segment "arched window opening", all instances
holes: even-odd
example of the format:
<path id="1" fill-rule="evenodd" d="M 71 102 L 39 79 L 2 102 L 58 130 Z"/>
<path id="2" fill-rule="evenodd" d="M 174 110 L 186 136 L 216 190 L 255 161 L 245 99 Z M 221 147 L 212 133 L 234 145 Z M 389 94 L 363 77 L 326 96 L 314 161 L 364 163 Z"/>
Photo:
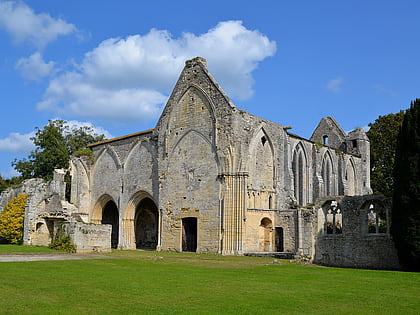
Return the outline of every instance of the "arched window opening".
<path id="1" fill-rule="evenodd" d="M 307 182 L 306 173 L 306 159 L 303 150 L 299 144 L 295 150 L 293 156 L 292 165 L 292 169 L 294 181 L 294 194 L 296 201 L 298 205 L 306 205 L 306 194 L 305 190 Z"/>
<path id="2" fill-rule="evenodd" d="M 355 179 L 356 178 L 355 174 L 355 170 L 353 164 L 351 160 L 348 160 L 346 165 L 345 178 L 347 188 L 345 192 L 346 195 L 352 196 L 356 194 L 356 190 Z"/>
<path id="3" fill-rule="evenodd" d="M 262 136 L 261 138 L 261 142 L 263 146 L 264 146 L 267 140 L 265 136 Z"/>
<path id="4" fill-rule="evenodd" d="M 270 194 L 268 201 L 268 208 L 271 209 L 273 208 L 272 201 L 272 197 Z"/>
<path id="5" fill-rule="evenodd" d="M 368 233 L 373 234 L 383 233 L 387 233 L 387 220 L 385 211 L 380 207 L 376 207 L 372 202 L 369 206 L 368 215 Z"/>
<path id="6" fill-rule="evenodd" d="M 324 157 L 322 163 L 321 171 L 321 175 L 323 180 L 324 189 L 324 196 L 329 196 L 334 195 L 333 189 L 334 183 L 334 179 L 332 161 L 330 154 L 327 152 Z"/>
<path id="7" fill-rule="evenodd" d="M 324 145 L 328 145 L 328 137 L 329 136 L 325 135 L 323 137 L 323 143 Z"/>
<path id="8" fill-rule="evenodd" d="M 343 221 L 342 220 L 342 213 L 338 206 L 337 201 L 332 201 L 330 206 L 328 207 L 326 211 L 325 222 L 325 228 L 326 234 L 342 234 Z"/>

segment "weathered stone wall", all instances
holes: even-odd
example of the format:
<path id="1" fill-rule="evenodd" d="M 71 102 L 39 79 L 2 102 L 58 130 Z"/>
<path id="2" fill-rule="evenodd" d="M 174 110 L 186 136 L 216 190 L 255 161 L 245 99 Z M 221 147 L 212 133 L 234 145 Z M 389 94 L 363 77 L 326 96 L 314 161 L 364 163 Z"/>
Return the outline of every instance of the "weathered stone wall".
<path id="1" fill-rule="evenodd" d="M 296 253 L 297 249 L 297 237 L 298 239 L 297 230 L 297 210 L 293 209 L 285 210 L 276 212 L 276 220 L 275 227 L 282 228 L 283 230 L 283 251 L 285 252 Z"/>
<path id="2" fill-rule="evenodd" d="M 73 185 L 77 194 L 72 200 L 82 213 L 88 212 L 89 222 L 102 223 L 111 203 L 116 212 L 112 224 L 119 248 L 140 248 L 147 245 L 160 250 L 193 251 L 210 253 L 237 254 L 280 250 L 305 256 L 324 255 L 330 257 L 329 234 L 325 239 L 320 236 L 320 228 L 325 222 L 310 208 L 317 198 L 325 196 L 369 194 L 369 142 L 363 130 L 358 128 L 347 135 L 332 117 L 322 118 L 310 141 L 286 131 L 285 127 L 237 109 L 209 73 L 204 59 L 196 58 L 187 62 L 158 122 L 155 129 L 101 142 L 91 146 L 94 152 L 94 163 L 74 158 Z M 327 258 L 336 263 L 338 258 Z M 338 253 L 341 249 L 344 244 L 337 246 Z"/>
<path id="3" fill-rule="evenodd" d="M 18 187 L 12 188 L 10 187 L 0 193 L 0 215 L 3 211 L 5 206 L 9 200 L 16 197 L 20 194 L 25 194 L 29 195 L 34 193 L 34 192 L 37 188 L 43 181 L 42 179 L 29 179 L 25 181 Z"/>
<path id="4" fill-rule="evenodd" d="M 75 245 L 77 253 L 104 253 L 111 252 L 111 225 L 103 224 L 99 225 L 93 224 L 88 224 L 81 222 L 68 222 L 63 224 L 63 228 L 70 237 L 73 245 Z"/>
<path id="5" fill-rule="evenodd" d="M 352 153 L 347 153 L 330 145 L 325 145 L 317 143 L 289 134 L 289 149 L 290 161 L 289 172 L 291 180 L 292 195 L 297 204 L 304 206 L 308 204 L 314 203 L 317 198 L 326 196 L 343 195 L 362 195 L 371 193 L 369 171 L 369 143 L 363 130 L 359 130 L 361 139 L 357 139 L 359 148 L 363 148 L 363 155 L 356 155 Z M 293 165 L 294 155 L 299 152 L 303 152 L 303 171 L 301 183 L 297 182 L 299 179 Z M 300 203 L 297 197 L 298 190 L 303 190 L 302 195 L 303 200 Z M 298 164 L 294 167 L 298 169 Z"/>
<path id="6" fill-rule="evenodd" d="M 83 174 L 77 173 L 73 181 L 75 186 L 79 186 L 77 180 L 81 180 L 81 186 L 90 183 L 89 193 L 82 198 L 75 197 L 77 205 L 84 206 L 89 205 L 89 212 L 90 222 L 98 224 L 102 222 L 102 213 L 104 208 L 109 201 L 113 202 L 118 210 L 118 218 L 114 225 L 119 226 L 118 244 L 120 248 L 136 248 L 135 234 L 133 230 L 136 223 L 136 210 L 140 202 L 147 197 L 156 202 L 159 196 L 156 149 L 151 131 L 146 131 L 111 141 L 104 141 L 93 146 L 94 156 L 94 165 L 79 166 L 76 171 L 81 170 Z M 85 180 L 84 172 L 89 179 Z"/>
<path id="7" fill-rule="evenodd" d="M 400 269 L 399 265 L 396 250 L 389 231 L 390 223 L 390 210 L 391 200 L 382 196 L 373 195 L 369 196 L 358 196 L 350 197 L 346 196 L 338 197 L 332 200 L 327 198 L 321 199 L 317 202 L 319 227 L 317 235 L 315 236 L 314 261 L 315 263 L 333 266 L 361 268 Z M 337 233 L 334 231 L 329 235 L 327 228 L 327 217 L 332 201 L 337 201 L 337 208 L 342 212 L 342 233 Z M 376 232 L 369 232 L 369 212 L 375 212 L 378 218 L 381 216 L 381 221 Z"/>
<path id="8" fill-rule="evenodd" d="M 110 226 L 87 224 L 80 221 L 87 218 L 79 210 L 76 206 L 64 200 L 65 190 L 64 176 L 66 172 L 65 170 L 55 170 L 53 180 L 49 182 L 45 182 L 41 179 L 37 180 L 30 180 L 24 183 L 24 186 L 29 187 L 25 191 L 28 195 L 27 203 L 25 208 L 24 227 L 24 233 L 23 240 L 25 245 L 31 245 L 48 246 L 54 237 L 70 236 L 72 242 L 77 248 L 77 252 L 106 252 L 110 251 Z"/>
<path id="9" fill-rule="evenodd" d="M 252 210 L 248 209 L 247 214 L 246 221 L 246 225 L 245 252 L 268 252 L 275 251 L 275 235 L 274 231 L 275 211 L 270 211 Z"/>
<path id="10" fill-rule="evenodd" d="M 159 205 L 162 217 L 161 222 L 162 249 L 181 251 L 186 249 L 187 233 L 191 239 L 196 238 L 197 245 L 196 252 L 218 253 L 220 248 L 220 184 L 219 175 L 220 169 L 218 153 L 216 146 L 216 125 L 217 109 L 213 101 L 215 97 L 224 101 L 217 105 L 221 108 L 229 106 L 217 90 L 208 74 L 201 71 L 201 61 L 186 67 L 167 105 L 155 131 L 158 142 L 158 170 L 160 177 Z M 193 218 L 196 222 L 196 228 L 187 225 L 187 218 Z"/>

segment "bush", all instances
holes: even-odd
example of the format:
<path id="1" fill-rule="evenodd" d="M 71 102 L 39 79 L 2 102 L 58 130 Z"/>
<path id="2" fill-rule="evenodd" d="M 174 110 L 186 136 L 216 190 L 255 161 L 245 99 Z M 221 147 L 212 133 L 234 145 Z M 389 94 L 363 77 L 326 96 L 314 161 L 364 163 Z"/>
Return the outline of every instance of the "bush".
<path id="1" fill-rule="evenodd" d="M 71 238 L 68 236 L 64 236 L 66 237 L 58 237 L 54 239 L 48 247 L 54 249 L 71 253 L 75 253 L 77 251 L 76 250 L 75 246 L 71 243 Z"/>
<path id="2" fill-rule="evenodd" d="M 16 197 L 11 199 L 6 205 L 3 212 L 0 215 L 0 239 L 4 239 L 8 242 L 14 244 L 22 244 L 23 238 L 23 229 L 25 208 L 27 200 L 27 194 L 20 194 Z"/>

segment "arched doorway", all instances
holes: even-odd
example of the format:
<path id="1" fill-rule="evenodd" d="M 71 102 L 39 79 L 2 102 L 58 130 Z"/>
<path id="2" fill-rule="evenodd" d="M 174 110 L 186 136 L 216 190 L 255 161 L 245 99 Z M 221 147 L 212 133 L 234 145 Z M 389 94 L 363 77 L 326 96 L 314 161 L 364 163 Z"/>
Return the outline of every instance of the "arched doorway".
<path id="1" fill-rule="evenodd" d="M 261 221 L 260 226 L 262 230 L 261 246 L 260 247 L 262 251 L 267 252 L 271 251 L 272 249 L 272 221 L 268 218 L 263 218 Z"/>
<path id="2" fill-rule="evenodd" d="M 105 205 L 102 212 L 102 218 L 101 223 L 104 224 L 112 224 L 111 243 L 111 248 L 117 248 L 118 246 L 119 224 L 119 214 L 117 206 L 114 201 L 110 200 L 105 204 Z"/>
<path id="3" fill-rule="evenodd" d="M 158 211 L 157 207 L 153 201 L 149 198 L 144 198 L 138 205 L 136 208 L 135 217 L 135 241 L 137 249 L 147 249 L 152 250 L 156 249 L 158 242 Z"/>

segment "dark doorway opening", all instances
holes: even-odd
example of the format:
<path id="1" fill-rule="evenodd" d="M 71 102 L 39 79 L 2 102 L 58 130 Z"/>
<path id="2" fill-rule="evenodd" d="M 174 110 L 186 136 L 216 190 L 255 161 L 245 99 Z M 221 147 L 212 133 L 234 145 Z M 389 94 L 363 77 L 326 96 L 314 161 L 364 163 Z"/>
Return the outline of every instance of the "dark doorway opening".
<path id="1" fill-rule="evenodd" d="M 158 242 L 158 211 L 157 207 L 153 201 L 149 198 L 144 198 L 139 204 L 136 209 L 135 222 L 135 234 L 136 248 L 138 249 L 155 250 L 157 246 Z"/>
<path id="2" fill-rule="evenodd" d="M 276 227 L 275 230 L 275 243 L 276 251 L 279 252 L 284 252 L 284 235 L 283 228 L 281 227 Z"/>
<path id="3" fill-rule="evenodd" d="M 104 224 L 111 224 L 112 226 L 111 239 L 111 248 L 117 248 L 118 246 L 119 223 L 119 215 L 117 205 L 111 200 L 105 204 L 102 214 L 102 219 L 101 223 Z"/>
<path id="4" fill-rule="evenodd" d="M 183 218 L 182 221 L 182 251 L 187 252 L 196 252 L 197 248 L 197 218 L 191 217 L 187 217 L 189 218 Z"/>

